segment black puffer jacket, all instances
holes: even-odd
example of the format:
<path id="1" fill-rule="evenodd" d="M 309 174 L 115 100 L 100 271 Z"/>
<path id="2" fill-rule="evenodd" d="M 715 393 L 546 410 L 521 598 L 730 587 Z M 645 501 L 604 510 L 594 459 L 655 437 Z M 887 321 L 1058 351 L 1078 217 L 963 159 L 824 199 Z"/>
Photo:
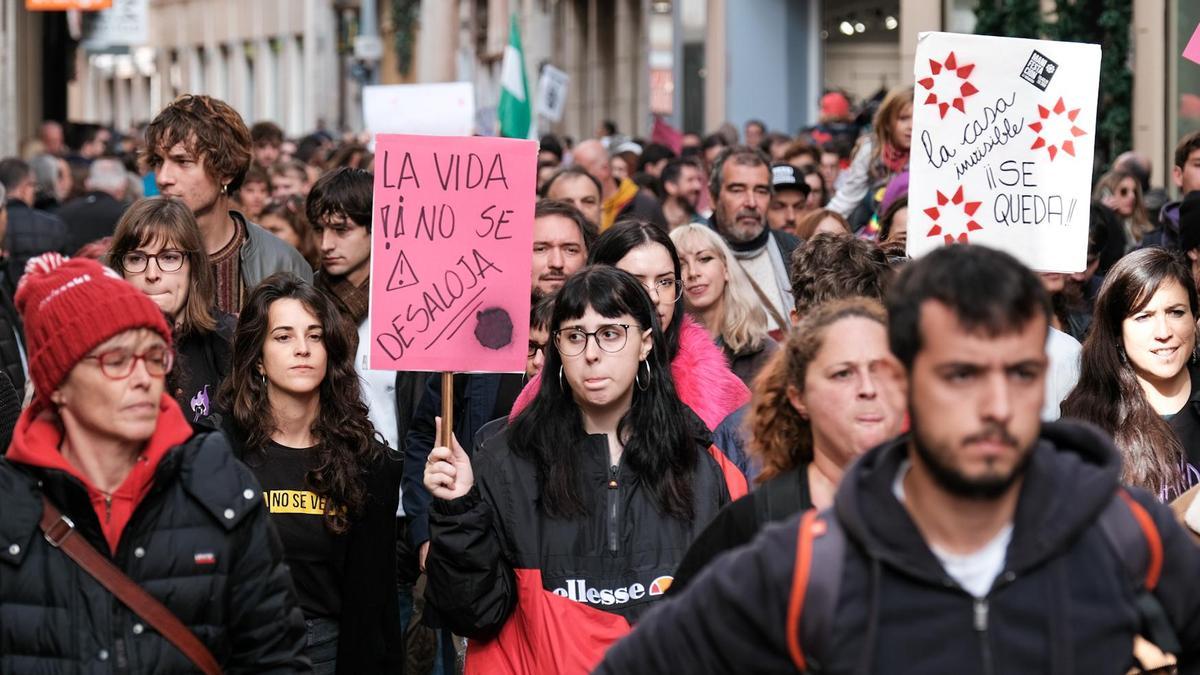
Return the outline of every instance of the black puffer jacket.
<path id="1" fill-rule="evenodd" d="M 309 672 L 309 666 L 300 654 L 304 644 L 304 627 L 278 538 L 268 524 L 260 488 L 248 469 L 235 460 L 224 437 L 216 433 L 200 435 L 168 451 L 157 467 L 151 489 L 138 506 L 123 533 L 113 563 L 178 616 L 212 652 L 227 674 Z M 41 536 L 42 491 L 76 524 L 77 532 L 102 554 L 109 550 L 84 486 L 63 472 L 0 461 L 0 673 L 183 673 L 197 670 L 183 655 Z"/>

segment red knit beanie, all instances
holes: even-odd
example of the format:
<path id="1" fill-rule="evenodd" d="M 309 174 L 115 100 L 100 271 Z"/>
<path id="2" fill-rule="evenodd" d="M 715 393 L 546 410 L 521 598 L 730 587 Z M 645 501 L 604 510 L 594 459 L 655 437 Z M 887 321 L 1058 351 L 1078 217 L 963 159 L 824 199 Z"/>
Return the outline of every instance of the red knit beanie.
<path id="1" fill-rule="evenodd" d="M 127 330 L 145 328 L 157 331 L 170 346 L 173 336 L 161 310 L 144 294 L 110 269 L 93 260 L 81 258 L 67 259 L 54 252 L 30 259 L 15 294 L 15 304 L 24 321 L 30 373 L 36 391 L 37 401 L 44 404 L 77 363 L 98 345 Z"/>

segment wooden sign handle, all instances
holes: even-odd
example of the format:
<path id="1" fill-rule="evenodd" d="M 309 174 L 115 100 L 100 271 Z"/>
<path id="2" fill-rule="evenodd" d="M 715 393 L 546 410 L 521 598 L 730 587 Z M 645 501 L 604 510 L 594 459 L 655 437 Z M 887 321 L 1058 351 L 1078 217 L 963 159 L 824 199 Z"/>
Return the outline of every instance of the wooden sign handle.
<path id="1" fill-rule="evenodd" d="M 438 440 L 439 446 L 450 448 L 452 444 L 454 424 L 453 417 L 453 372 L 442 372 L 441 389 L 441 436 Z"/>

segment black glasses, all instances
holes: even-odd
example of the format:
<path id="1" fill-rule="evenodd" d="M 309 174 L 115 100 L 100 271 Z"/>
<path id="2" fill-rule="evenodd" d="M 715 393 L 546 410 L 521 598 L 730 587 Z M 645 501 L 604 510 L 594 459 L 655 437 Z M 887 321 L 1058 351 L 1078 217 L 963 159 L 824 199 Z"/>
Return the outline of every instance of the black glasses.
<path id="1" fill-rule="evenodd" d="M 527 358 L 532 358 L 540 351 L 544 353 L 545 348 L 547 347 L 547 343 L 540 343 L 533 340 L 529 340 L 528 345 Z"/>
<path id="2" fill-rule="evenodd" d="M 184 251 L 169 249 L 165 249 L 156 254 L 149 254 L 138 251 L 132 251 L 123 255 L 121 261 L 125 271 L 131 273 L 143 273 L 147 268 L 150 260 L 154 259 L 159 270 L 165 273 L 179 271 L 187 257 Z"/>
<path id="3" fill-rule="evenodd" d="M 117 349 L 103 352 L 96 355 L 88 355 L 83 358 L 98 361 L 103 374 L 111 380 L 122 380 L 127 378 L 132 374 L 136 361 L 143 361 L 149 374 L 154 377 L 162 377 L 171 370 L 173 363 L 173 353 L 167 347 L 153 347 L 140 354 L 135 354 L 125 349 Z"/>
<path id="4" fill-rule="evenodd" d="M 585 351 L 589 336 L 593 338 L 601 350 L 610 353 L 615 353 L 620 351 L 625 347 L 631 326 L 627 324 L 608 324 L 600 326 L 595 332 L 588 332 L 579 327 L 556 330 L 554 334 L 555 345 L 561 355 L 569 357 L 578 356 Z"/>
<path id="5" fill-rule="evenodd" d="M 682 281 L 677 279 L 662 279 L 655 282 L 650 286 L 643 285 L 647 292 L 655 297 L 655 299 L 660 299 L 665 296 L 670 298 L 674 301 L 678 301 L 682 295 L 684 286 Z"/>

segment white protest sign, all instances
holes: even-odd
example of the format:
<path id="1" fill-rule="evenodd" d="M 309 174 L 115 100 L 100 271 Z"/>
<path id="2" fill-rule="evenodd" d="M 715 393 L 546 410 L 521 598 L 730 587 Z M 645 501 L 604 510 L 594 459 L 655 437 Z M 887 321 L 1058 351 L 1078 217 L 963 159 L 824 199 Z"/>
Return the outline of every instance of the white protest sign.
<path id="1" fill-rule="evenodd" d="M 570 77 L 563 71 L 550 65 L 544 65 L 539 81 L 536 102 L 536 113 L 553 122 L 560 122 L 563 115 L 568 86 Z"/>
<path id="2" fill-rule="evenodd" d="M 363 88 L 363 110 L 365 127 L 373 135 L 383 133 L 395 133 L 446 136 L 471 136 L 474 131 L 475 102 L 473 85 L 466 82 L 398 85 L 372 85 Z"/>
<path id="3" fill-rule="evenodd" d="M 1086 264 L 1097 97 L 1101 54 L 1099 45 L 930 32 L 919 35 L 914 67 L 913 133 L 910 166 L 908 255 L 915 258 L 947 243 L 970 242 L 1006 251 L 1037 271 L 1082 272 Z"/>
<path id="4" fill-rule="evenodd" d="M 96 13 L 89 24 L 89 30 L 81 45 L 87 50 L 97 51 L 119 47 L 134 47 L 147 44 L 149 40 L 149 0 L 113 0 L 111 8 Z"/>

